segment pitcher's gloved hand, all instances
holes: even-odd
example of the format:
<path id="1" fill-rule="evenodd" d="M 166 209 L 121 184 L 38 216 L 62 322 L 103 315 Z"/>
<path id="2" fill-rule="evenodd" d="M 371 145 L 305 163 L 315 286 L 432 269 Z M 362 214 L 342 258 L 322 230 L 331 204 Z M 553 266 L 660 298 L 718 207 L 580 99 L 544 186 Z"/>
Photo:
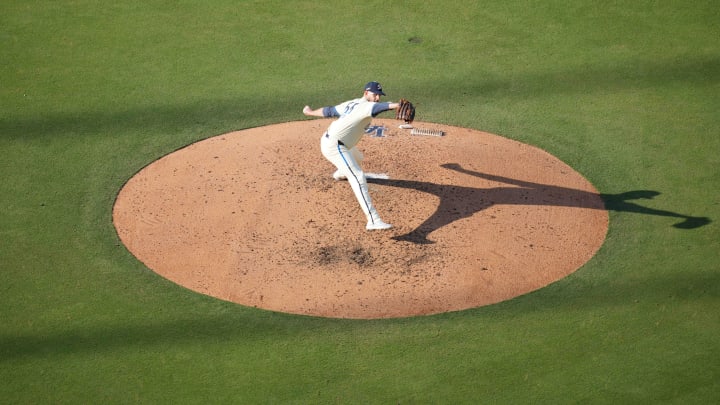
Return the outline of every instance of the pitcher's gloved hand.
<path id="1" fill-rule="evenodd" d="M 396 119 L 401 120 L 408 124 L 414 121 L 415 113 L 415 108 L 413 104 L 408 100 L 403 98 L 398 103 L 399 105 L 396 111 Z"/>

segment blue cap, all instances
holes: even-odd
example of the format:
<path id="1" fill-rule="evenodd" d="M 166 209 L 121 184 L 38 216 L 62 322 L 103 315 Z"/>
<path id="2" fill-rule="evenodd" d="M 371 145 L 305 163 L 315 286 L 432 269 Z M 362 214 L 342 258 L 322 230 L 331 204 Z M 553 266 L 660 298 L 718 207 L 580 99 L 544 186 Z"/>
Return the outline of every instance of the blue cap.
<path id="1" fill-rule="evenodd" d="M 385 94 L 382 90 L 382 87 L 380 83 L 374 81 L 366 84 L 365 89 L 367 91 L 369 91 L 375 94 L 379 94 L 380 95 L 385 96 Z"/>

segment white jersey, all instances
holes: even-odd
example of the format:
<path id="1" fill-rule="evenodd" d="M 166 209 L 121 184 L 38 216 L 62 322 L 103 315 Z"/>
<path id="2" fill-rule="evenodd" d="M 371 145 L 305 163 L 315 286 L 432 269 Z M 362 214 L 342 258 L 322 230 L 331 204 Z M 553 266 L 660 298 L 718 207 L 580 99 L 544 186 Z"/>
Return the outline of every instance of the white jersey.
<path id="1" fill-rule="evenodd" d="M 380 113 L 389 109 L 389 103 L 378 103 L 369 101 L 364 98 L 357 98 L 340 104 L 334 107 L 339 118 L 331 123 L 327 131 L 331 137 L 341 142 L 349 149 L 354 147 L 361 139 L 365 132 L 366 127 L 370 124 L 373 117 Z"/>

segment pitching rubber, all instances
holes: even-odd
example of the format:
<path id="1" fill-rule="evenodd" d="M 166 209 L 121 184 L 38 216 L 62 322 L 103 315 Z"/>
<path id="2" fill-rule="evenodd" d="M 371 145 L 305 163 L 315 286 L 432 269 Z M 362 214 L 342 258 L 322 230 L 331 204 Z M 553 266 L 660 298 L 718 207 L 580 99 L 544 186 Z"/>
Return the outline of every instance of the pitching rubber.
<path id="1" fill-rule="evenodd" d="M 411 131 L 411 135 L 426 136 L 443 136 L 445 135 L 444 131 L 440 130 L 424 129 L 417 128 L 413 128 Z"/>

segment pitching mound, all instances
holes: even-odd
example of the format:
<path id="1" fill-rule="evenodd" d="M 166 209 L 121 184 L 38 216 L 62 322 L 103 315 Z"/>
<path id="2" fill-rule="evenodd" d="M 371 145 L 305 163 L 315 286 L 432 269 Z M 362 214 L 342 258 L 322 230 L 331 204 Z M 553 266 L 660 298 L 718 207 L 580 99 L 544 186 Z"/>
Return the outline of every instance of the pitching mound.
<path id="1" fill-rule="evenodd" d="M 469 129 L 417 122 L 416 127 L 445 131 L 445 136 L 410 135 L 392 120 L 375 120 L 372 124 L 388 126 L 383 137 L 366 136 L 359 146 L 367 156 L 363 165 L 366 173 L 387 174 L 389 178 L 370 179 L 370 193 L 382 218 L 395 226 L 390 231 L 365 231 L 365 218 L 347 182 L 332 180 L 333 167 L 320 155 L 319 140 L 330 121 L 323 119 L 286 123 L 229 133 L 198 142 L 162 158 L 143 169 L 121 189 L 114 207 L 114 224 L 123 243 L 144 264 L 167 279 L 198 292 L 240 304 L 289 313 L 342 318 L 378 318 L 403 317 L 459 310 L 495 303 L 536 290 L 570 274 L 589 260 L 604 242 L 609 217 L 594 187 L 573 169 L 540 149 L 495 135 Z"/>

